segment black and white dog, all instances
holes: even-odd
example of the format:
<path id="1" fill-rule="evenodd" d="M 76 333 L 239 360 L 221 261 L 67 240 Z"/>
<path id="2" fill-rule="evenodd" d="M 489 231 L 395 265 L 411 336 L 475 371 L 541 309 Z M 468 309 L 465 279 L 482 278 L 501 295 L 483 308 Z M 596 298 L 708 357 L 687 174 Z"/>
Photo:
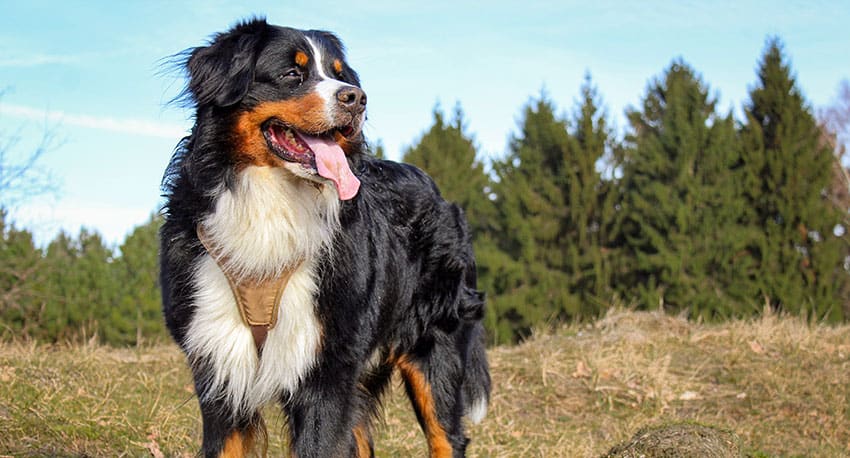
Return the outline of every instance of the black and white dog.
<path id="1" fill-rule="evenodd" d="M 398 369 L 434 457 L 463 456 L 467 443 L 461 418 L 480 421 L 486 412 L 490 386 L 481 321 L 484 311 L 483 295 L 476 290 L 476 272 L 468 229 L 461 209 L 443 200 L 433 182 L 417 168 L 367 156 L 362 129 L 367 101 L 355 71 L 347 64 L 340 39 L 328 32 L 286 29 L 255 18 L 216 35 L 208 45 L 188 50 L 185 66 L 189 77 L 186 96 L 195 110 L 195 126 L 178 146 L 164 177 L 166 220 L 161 230 L 161 281 L 166 324 L 191 366 L 203 421 L 204 456 L 241 456 L 252 451 L 265 433 L 259 408 L 270 402 L 280 403 L 287 417 L 292 456 L 303 457 L 373 456 L 371 424 L 394 369 Z"/>

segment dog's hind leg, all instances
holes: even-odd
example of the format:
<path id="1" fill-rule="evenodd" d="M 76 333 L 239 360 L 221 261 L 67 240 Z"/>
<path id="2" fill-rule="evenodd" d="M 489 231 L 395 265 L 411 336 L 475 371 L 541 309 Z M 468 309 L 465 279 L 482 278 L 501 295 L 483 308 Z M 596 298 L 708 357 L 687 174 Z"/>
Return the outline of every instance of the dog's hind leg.
<path id="1" fill-rule="evenodd" d="M 462 387 L 464 399 L 464 411 L 466 418 L 474 424 L 480 423 L 484 418 L 487 412 L 490 396 L 491 384 L 485 346 L 484 328 L 481 322 L 463 324 L 464 338 L 468 340 L 469 345 L 464 367 L 464 377 Z"/>
<path id="2" fill-rule="evenodd" d="M 362 374 L 358 385 L 355 424 L 353 429 L 354 441 L 356 449 L 352 455 L 358 458 L 371 458 L 375 457 L 371 428 L 372 421 L 380 415 L 380 400 L 388 385 L 394 368 L 389 364 L 385 362 L 370 367 Z"/>
<path id="3" fill-rule="evenodd" d="M 455 344 L 453 337 L 437 330 L 433 339 L 425 339 L 412 351 L 397 358 L 395 364 L 400 372 L 418 420 L 427 438 L 431 458 L 457 458 L 465 456 L 465 451 L 468 441 L 464 434 L 462 421 L 463 411 L 463 398 L 461 388 L 463 377 L 462 356 Z"/>

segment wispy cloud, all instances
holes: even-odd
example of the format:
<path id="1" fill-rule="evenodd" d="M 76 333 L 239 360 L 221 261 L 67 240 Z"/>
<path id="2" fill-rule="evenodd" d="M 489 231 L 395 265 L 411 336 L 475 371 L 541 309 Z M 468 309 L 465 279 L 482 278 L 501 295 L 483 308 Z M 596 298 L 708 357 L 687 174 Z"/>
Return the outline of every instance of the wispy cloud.
<path id="1" fill-rule="evenodd" d="M 6 37 L 0 35 L 0 68 L 27 68 L 45 65 L 80 65 L 128 55 L 137 51 L 126 46 L 108 49 L 85 51 L 66 52 L 26 51 L 27 45 L 14 46 L 3 42 Z"/>
<path id="2" fill-rule="evenodd" d="M 0 67 L 30 67 L 53 64 L 70 64 L 79 62 L 81 60 L 80 56 L 75 55 L 57 54 L 49 54 L 44 53 L 38 54 L 12 56 L 8 56 L 0 58 Z"/>
<path id="3" fill-rule="evenodd" d="M 181 137 L 186 134 L 186 130 L 183 126 L 140 119 L 107 117 L 65 113 L 66 112 L 45 110 L 19 105 L 0 103 L 0 115 L 10 116 L 19 118 L 44 121 L 63 125 L 124 133 L 134 135 L 172 139 Z"/>

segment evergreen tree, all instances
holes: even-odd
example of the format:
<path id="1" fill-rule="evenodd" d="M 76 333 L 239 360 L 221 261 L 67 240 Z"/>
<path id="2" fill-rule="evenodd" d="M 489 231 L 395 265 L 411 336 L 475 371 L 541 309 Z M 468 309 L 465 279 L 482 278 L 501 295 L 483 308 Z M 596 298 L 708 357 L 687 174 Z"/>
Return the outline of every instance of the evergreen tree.
<path id="1" fill-rule="evenodd" d="M 33 329 L 37 328 L 41 299 L 38 289 L 42 267 L 41 253 L 34 245 L 32 234 L 26 230 L 18 229 L 7 221 L 6 211 L 0 208 L 0 335 L 11 337 L 25 337 Z"/>
<path id="2" fill-rule="evenodd" d="M 432 177 L 446 200 L 456 203 L 464 209 L 471 229 L 475 236 L 491 229 L 495 211 L 492 201 L 487 197 L 492 185 L 482 163 L 477 157 L 477 151 L 473 140 L 465 131 L 464 116 L 459 103 L 455 108 L 453 119 L 448 123 L 439 107 L 433 109 L 433 124 L 415 145 L 405 150 L 401 160 L 419 167 Z"/>
<path id="3" fill-rule="evenodd" d="M 102 331 L 111 327 L 110 322 L 112 312 L 118 293 L 118 287 L 112 267 L 114 253 L 104 244 L 100 234 L 82 228 L 76 240 L 62 232 L 49 244 L 45 258 L 46 267 L 45 290 L 46 305 L 42 319 L 42 328 L 38 337 L 52 341 L 90 337 L 97 333 L 102 341 L 106 341 Z"/>
<path id="4" fill-rule="evenodd" d="M 848 274 L 843 266 L 848 255 L 846 233 L 835 228 L 842 221 L 841 216 L 825 198 L 831 174 L 832 153 L 827 145 L 820 141 L 820 131 L 785 59 L 780 41 L 774 38 L 769 41 L 758 68 L 758 81 L 750 93 L 750 100 L 745 107 L 746 122 L 743 128 L 745 184 L 750 211 L 746 216 L 746 223 L 764 230 L 764 239 L 754 253 L 758 261 L 761 296 L 774 307 L 794 312 L 810 313 L 833 320 L 843 319 L 847 306 Z"/>
<path id="5" fill-rule="evenodd" d="M 743 204 L 733 173 L 739 156 L 732 116 L 720 117 L 715 112 L 716 101 L 710 97 L 708 88 L 688 65 L 681 61 L 674 61 L 661 77 L 651 82 L 643 102 L 643 110 L 627 112 L 632 132 L 627 136 L 622 181 L 622 208 L 618 216 L 618 229 L 624 248 L 624 265 L 616 282 L 628 298 L 636 293 L 640 306 L 652 308 L 660 306 L 676 310 L 686 309 L 703 316 L 726 315 L 737 312 L 729 307 L 748 293 L 748 287 L 732 289 L 732 283 L 742 281 L 741 274 L 751 266 L 741 255 L 750 239 L 741 232 L 737 224 Z"/>
<path id="6" fill-rule="evenodd" d="M 581 88 L 581 99 L 573 115 L 568 152 L 564 160 L 566 166 L 564 172 L 559 178 L 561 182 L 560 186 L 567 199 L 566 215 L 562 227 L 562 244 L 568 264 L 566 269 L 572 277 L 569 288 L 582 298 L 582 314 L 591 316 L 598 314 L 602 307 L 611 297 L 611 279 L 612 259 L 609 251 L 603 248 L 609 244 L 609 230 L 614 216 L 615 194 L 609 183 L 604 181 L 597 169 L 597 164 L 606 157 L 612 143 L 612 133 L 607 124 L 606 115 L 602 109 L 599 94 L 588 73 Z"/>
<path id="7" fill-rule="evenodd" d="M 379 159 L 387 159 L 383 142 L 379 139 L 373 145 L 369 144 L 367 148 L 368 153 L 374 156 Z"/>
<path id="8" fill-rule="evenodd" d="M 498 240 L 501 250 L 507 255 L 496 266 L 496 296 L 491 302 L 491 324 L 497 332 L 496 337 L 500 341 L 526 336 L 533 326 L 554 319 L 562 319 L 578 315 L 581 310 L 581 299 L 569 290 L 570 276 L 564 272 L 569 264 L 563 245 L 563 222 L 567 216 L 562 178 L 566 172 L 565 158 L 569 155 L 571 141 L 567 131 L 567 122 L 555 115 L 553 103 L 544 95 L 526 105 L 519 127 L 519 133 L 510 140 L 509 151 L 505 159 L 493 164 L 499 180 L 494 187 L 500 214 L 500 236 Z"/>
<path id="9" fill-rule="evenodd" d="M 92 324 L 85 310 L 78 309 L 77 291 L 74 278 L 79 249 L 72 238 L 62 230 L 52 242 L 48 245 L 45 256 L 45 280 L 44 285 L 45 309 L 41 319 L 41 326 L 36 338 L 53 341 L 75 337 L 83 326 L 91 329 Z"/>
<path id="10" fill-rule="evenodd" d="M 161 297 L 158 282 L 158 232 L 162 222 L 162 218 L 154 215 L 144 224 L 135 228 L 120 247 L 121 255 L 113 264 L 119 292 L 116 303 L 110 314 L 108 330 L 101 327 L 105 340 L 113 344 L 139 344 L 143 341 L 162 338 L 166 335 L 161 312 Z"/>

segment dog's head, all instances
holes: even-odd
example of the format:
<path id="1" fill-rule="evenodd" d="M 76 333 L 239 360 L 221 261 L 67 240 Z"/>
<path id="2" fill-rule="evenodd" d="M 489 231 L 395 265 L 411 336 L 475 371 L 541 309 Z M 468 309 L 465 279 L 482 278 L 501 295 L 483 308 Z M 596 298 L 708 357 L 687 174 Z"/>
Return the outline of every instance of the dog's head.
<path id="1" fill-rule="evenodd" d="M 350 169 L 346 155 L 360 152 L 363 145 L 362 128 L 365 116 L 366 96 L 360 86 L 357 74 L 346 62 L 342 43 L 334 34 L 322 31 L 304 31 L 270 25 L 260 19 L 253 19 L 215 36 L 208 46 L 193 49 L 186 63 L 189 79 L 187 91 L 198 110 L 198 123 L 203 112 L 229 120 L 234 165 L 238 168 L 252 165 L 282 167 L 298 177 L 318 182 L 329 180 L 335 183 L 340 199 L 346 200 L 355 196 L 359 188 L 359 182 Z"/>

